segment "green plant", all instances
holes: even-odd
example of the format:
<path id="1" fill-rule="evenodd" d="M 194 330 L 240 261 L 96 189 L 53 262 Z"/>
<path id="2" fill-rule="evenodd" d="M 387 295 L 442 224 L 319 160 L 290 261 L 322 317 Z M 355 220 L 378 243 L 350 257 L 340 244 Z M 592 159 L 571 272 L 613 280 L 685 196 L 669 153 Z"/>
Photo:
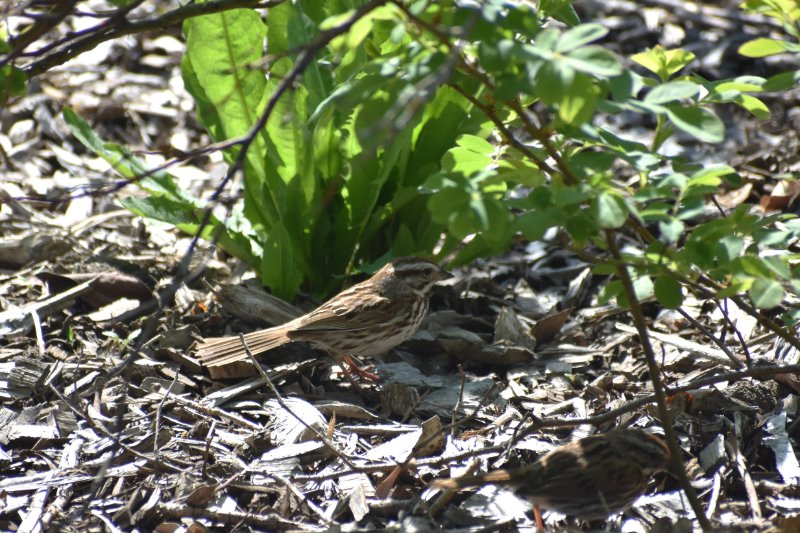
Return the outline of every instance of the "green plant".
<path id="1" fill-rule="evenodd" d="M 631 57 L 644 71 L 630 69 L 600 43 L 608 31 L 598 24 L 582 24 L 567 1 L 542 2 L 536 7 L 497 0 L 479 3 L 357 2 L 355 9 L 345 9 L 337 3 L 285 2 L 269 9 L 265 24 L 256 10 L 241 9 L 193 18 L 185 23 L 187 49 L 183 64 L 184 81 L 197 102 L 198 116 L 215 141 L 229 142 L 224 155 L 233 168 L 242 167 L 244 200 L 225 221 L 211 218 L 203 234 L 252 266 L 275 292 L 289 299 L 300 287 L 322 296 L 337 290 L 343 274 L 357 267 L 368 269 L 388 256 L 410 254 L 450 256 L 455 264 L 508 249 L 515 235 L 537 240 L 550 228 L 561 228 L 565 243 L 582 254 L 589 242 L 605 248 L 609 231 L 629 225 L 642 239 L 642 253 L 624 255 L 640 297 L 654 294 L 665 306 L 679 306 L 686 289 L 719 296 L 748 294 L 756 307 L 775 307 L 793 282 L 794 256 L 779 250 L 797 233 L 787 217 L 760 217 L 740 208 L 721 221 L 697 222 L 710 194 L 742 184 L 734 169 L 723 165 L 709 168 L 661 153 L 665 142 L 678 131 L 704 142 L 720 142 L 725 130 L 714 109 L 734 104 L 763 119 L 770 112 L 756 94 L 777 82 L 752 76 L 709 81 L 685 71 L 694 58 L 688 51 L 653 48 Z M 201 203 L 174 188 L 167 174 L 157 173 L 140 182 L 152 196 L 124 203 L 144 216 L 170 221 L 190 233 L 200 229 Z M 655 124 L 648 143 L 621 137 L 600 126 L 599 118 L 624 113 L 652 116 Z M 67 117 L 83 138 L 129 177 L 145 170 L 120 148 L 93 140 L 73 114 Z M 594 256 L 598 273 L 614 272 L 614 257 Z M 625 301 L 620 283 L 612 281 L 602 294 Z M 787 12 L 773 9 L 782 2 L 760 2 L 785 18 Z M 565 23 L 566 29 L 545 26 L 551 18 Z M 619 180 L 620 169 L 630 178 Z"/>
<path id="2" fill-rule="evenodd" d="M 21 70 L 12 64 L 5 63 L 0 66 L 0 104 L 5 104 L 9 98 L 16 96 L 21 96 L 25 92 L 27 77 Z M 4 33 L 0 30 L 0 57 L 4 54 L 12 53 L 12 49 L 8 42 Z"/>

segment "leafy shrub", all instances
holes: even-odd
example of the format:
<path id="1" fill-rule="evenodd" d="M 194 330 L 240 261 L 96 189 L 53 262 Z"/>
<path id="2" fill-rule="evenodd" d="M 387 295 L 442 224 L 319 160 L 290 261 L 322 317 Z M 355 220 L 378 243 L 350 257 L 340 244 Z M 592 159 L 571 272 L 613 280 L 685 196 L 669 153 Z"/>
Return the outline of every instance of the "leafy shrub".
<path id="1" fill-rule="evenodd" d="M 724 165 L 705 168 L 662 153 L 665 140 L 679 132 L 710 143 L 722 141 L 724 128 L 715 111 L 721 105 L 737 105 L 761 119 L 770 113 L 756 93 L 796 84 L 796 72 L 767 80 L 753 76 L 711 82 L 685 71 L 694 59 L 691 53 L 657 47 L 632 56 L 640 74 L 599 43 L 608 31 L 598 24 L 581 24 L 569 2 L 555 0 L 532 5 L 490 0 L 479 3 L 361 3 L 357 10 L 344 10 L 339 3 L 282 3 L 268 10 L 265 24 L 257 10 L 239 9 L 193 18 L 185 23 L 187 49 L 183 64 L 184 81 L 196 101 L 200 120 L 217 143 L 233 139 L 224 155 L 233 168 L 242 167 L 244 202 L 225 220 L 211 218 L 203 236 L 217 235 L 222 247 L 251 264 L 274 292 L 288 298 L 301 288 L 326 296 L 338 289 L 341 274 L 360 266 L 367 268 L 389 256 L 411 254 L 449 256 L 455 264 L 508 249 L 515 235 L 539 240 L 549 228 L 561 228 L 567 244 L 580 251 L 589 241 L 604 247 L 610 232 L 627 224 L 642 238 L 644 253 L 624 256 L 641 297 L 654 294 L 665 306 L 679 306 L 686 288 L 722 296 L 749 293 L 757 307 L 777 306 L 793 278 L 793 256 L 785 252 L 786 242 L 797 237 L 797 222 L 784 216 L 762 218 L 742 207 L 720 219 L 699 223 L 708 195 L 742 185 L 734 169 Z M 145 216 L 167 220 L 192 233 L 201 226 L 200 202 L 176 190 L 165 173 L 141 182 L 152 196 L 125 204 Z M 626 113 L 651 116 L 654 128 L 648 142 L 623 138 L 603 128 L 599 118 Z M 797 15 L 777 1 L 747 2 L 748 7 L 792 23 Z M 752 55 L 798 50 L 793 42 L 746 43 L 741 50 Z M 621 284 L 612 281 L 604 291 L 605 298 L 621 297 Z M 599 256 L 597 272 L 613 272 L 613 260 Z M 119 147 L 110 147 L 112 164 L 120 165 Z M 71 115 L 70 120 L 86 139 L 88 131 Z M 87 139 L 96 150 L 109 152 L 109 146 Z M 621 182 L 620 169 L 631 178 Z"/>

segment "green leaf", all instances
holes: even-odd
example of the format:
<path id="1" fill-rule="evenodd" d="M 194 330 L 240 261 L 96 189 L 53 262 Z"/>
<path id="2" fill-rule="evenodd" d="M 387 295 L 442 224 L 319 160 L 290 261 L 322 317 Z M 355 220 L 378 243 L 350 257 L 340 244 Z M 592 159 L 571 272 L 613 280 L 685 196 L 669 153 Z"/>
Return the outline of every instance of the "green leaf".
<path id="1" fill-rule="evenodd" d="M 672 309 L 678 308 L 682 305 L 684 296 L 682 286 L 675 278 L 668 276 L 660 276 L 655 279 L 654 288 L 654 292 L 657 299 L 664 307 Z"/>
<path id="2" fill-rule="evenodd" d="M 263 282 L 274 290 L 276 295 L 285 299 L 291 299 L 297 292 L 303 279 L 303 273 L 297 268 L 296 261 L 293 255 L 293 245 L 291 237 L 282 224 L 278 223 L 272 227 L 264 244 L 261 267 L 261 278 Z"/>
<path id="3" fill-rule="evenodd" d="M 759 119 L 761 120 L 765 120 L 769 118 L 771 113 L 769 109 L 763 101 L 751 95 L 744 94 L 735 99 L 736 103 Z"/>
<path id="4" fill-rule="evenodd" d="M 654 287 L 653 280 L 648 276 L 641 276 L 633 279 L 634 292 L 638 300 L 643 300 L 648 298 L 654 294 Z"/>
<path id="5" fill-rule="evenodd" d="M 763 90 L 766 79 L 756 76 L 740 76 L 731 80 L 725 80 L 708 84 L 710 90 L 719 93 L 733 90 L 739 92 L 760 92 Z"/>
<path id="6" fill-rule="evenodd" d="M 785 280 L 791 279 L 792 275 L 788 265 L 786 263 L 783 258 L 775 256 L 768 256 L 763 258 L 764 262 L 769 269 L 779 277 Z"/>
<path id="7" fill-rule="evenodd" d="M 542 15 L 553 18 L 569 26 L 574 26 L 580 23 L 580 19 L 575 10 L 570 0 L 541 0 L 539 3 L 539 10 Z"/>
<path id="8" fill-rule="evenodd" d="M 466 134 L 459 137 L 456 141 L 457 144 L 462 147 L 476 153 L 488 155 L 493 154 L 495 150 L 494 146 L 483 138 L 475 135 Z"/>
<path id="9" fill-rule="evenodd" d="M 602 287 L 598 295 L 598 303 L 602 305 L 606 304 L 619 295 L 623 293 L 623 288 L 622 283 L 618 280 L 612 280 Z"/>
<path id="10" fill-rule="evenodd" d="M 575 78 L 575 70 L 564 62 L 558 61 L 554 61 L 548 63 L 540 69 L 537 78 L 535 87 L 536 93 L 545 103 L 552 105 L 557 104 L 562 98 L 566 88 L 570 86 Z"/>
<path id="11" fill-rule="evenodd" d="M 763 88 L 766 91 L 782 91 L 796 86 L 800 81 L 800 70 L 793 71 L 776 74 L 767 79 Z"/>
<path id="12" fill-rule="evenodd" d="M 685 51 L 681 49 L 667 50 L 660 45 L 654 47 L 638 54 L 633 55 L 631 59 L 643 67 L 658 75 L 662 81 L 667 81 L 671 75 L 675 73 L 693 61 L 695 57 L 693 53 Z"/>
<path id="13" fill-rule="evenodd" d="M 572 51 L 567 54 L 560 60 L 578 71 L 597 76 L 604 77 L 609 77 L 618 75 L 622 72 L 622 68 L 617 57 L 610 50 L 598 45 L 589 45 Z"/>
<path id="14" fill-rule="evenodd" d="M 24 95 L 26 90 L 27 76 L 22 70 L 11 64 L 6 64 L 0 68 L 0 105 L 4 104 L 12 97 Z"/>
<path id="15" fill-rule="evenodd" d="M 503 72 L 507 70 L 511 60 L 513 52 L 517 45 L 515 41 L 511 39 L 501 39 L 495 43 L 481 42 L 478 46 L 478 58 L 482 67 L 491 72 Z"/>
<path id="16" fill-rule="evenodd" d="M 228 11 L 192 18 L 184 24 L 186 35 L 186 52 L 183 73 L 192 75 L 186 81 L 193 94 L 201 95 L 199 109 L 208 115 L 203 117 L 205 123 L 214 127 L 208 131 L 219 141 L 246 135 L 258 119 L 266 88 L 266 79 L 260 67 L 263 61 L 262 53 L 267 31 L 258 12 L 252 9 L 234 9 Z M 261 232 L 269 229 L 281 215 L 281 208 L 287 201 L 276 169 L 266 165 L 267 143 L 281 143 L 278 136 L 268 139 L 262 134 L 258 134 L 248 150 L 244 172 L 245 188 L 245 213 L 252 226 Z M 273 77 L 279 74 L 283 58 L 270 65 Z M 280 18 L 282 12 L 279 5 L 274 13 L 270 12 L 271 23 Z M 283 128 L 282 134 L 292 134 L 293 128 Z M 285 115 L 280 114 L 278 120 L 283 120 Z"/>
<path id="17" fill-rule="evenodd" d="M 633 277 L 633 285 L 635 297 L 639 301 L 646 299 L 653 295 L 654 291 L 654 285 L 652 279 L 648 276 Z M 622 307 L 629 308 L 630 304 L 627 295 L 623 292 L 617 295 L 617 303 Z"/>
<path id="18" fill-rule="evenodd" d="M 564 53 L 569 52 L 603 37 L 608 33 L 608 29 L 599 24 L 591 23 L 579 25 L 564 32 L 557 42 L 555 49 L 556 52 Z"/>
<path id="19" fill-rule="evenodd" d="M 694 98 L 699 92 L 701 87 L 697 83 L 686 81 L 675 81 L 662 84 L 657 86 L 648 92 L 644 99 L 645 102 L 652 104 L 663 104 L 685 99 Z"/>
<path id="20" fill-rule="evenodd" d="M 536 57 L 547 59 L 551 59 L 553 56 L 551 52 L 556 46 L 561 34 L 556 28 L 544 28 L 536 37 L 534 45 L 525 48 Z"/>
<path id="21" fill-rule="evenodd" d="M 736 259 L 736 263 L 741 267 L 741 271 L 753 277 L 771 277 L 771 269 L 762 258 L 749 255 L 745 255 Z"/>
<path id="22" fill-rule="evenodd" d="M 716 243 L 712 243 L 716 249 L 717 254 L 719 258 L 726 262 L 731 262 L 740 256 L 744 247 L 744 240 L 740 237 L 732 235 L 726 235 L 719 239 Z"/>
<path id="23" fill-rule="evenodd" d="M 565 221 L 562 211 L 552 208 L 546 209 L 537 209 L 527 212 L 515 217 L 514 223 L 516 228 L 528 239 L 533 241 L 541 239 L 549 228 L 563 225 Z"/>
<path id="24" fill-rule="evenodd" d="M 791 51 L 796 52 L 797 46 L 785 41 L 768 38 L 756 38 L 741 45 L 738 50 L 739 54 L 749 57 L 765 57 Z"/>
<path id="25" fill-rule="evenodd" d="M 564 225 L 565 228 L 572 238 L 579 243 L 587 242 L 598 230 L 596 220 L 581 211 L 577 213 L 572 212 L 569 216 L 565 216 L 566 219 Z"/>
<path id="26" fill-rule="evenodd" d="M 448 224 L 453 214 L 462 211 L 468 207 L 470 200 L 470 195 L 465 190 L 455 187 L 447 187 L 439 190 L 429 197 L 428 204 L 428 208 L 434 220 L 441 224 Z"/>
<path id="27" fill-rule="evenodd" d="M 466 176 L 470 176 L 477 172 L 482 171 L 492 164 L 493 160 L 489 155 L 477 152 L 465 147 L 457 147 L 448 151 L 442 158 L 442 168 L 447 172 L 460 173 Z"/>
<path id="28" fill-rule="evenodd" d="M 755 306 L 761 309 L 770 309 L 776 307 L 781 304 L 784 294 L 784 290 L 779 282 L 769 279 L 760 278 L 755 280 L 752 286 L 748 292 Z"/>
<path id="29" fill-rule="evenodd" d="M 261 62 L 261 52 L 266 34 L 266 29 L 258 13 L 251 9 L 235 9 L 219 13 L 192 18 L 187 24 L 186 53 L 190 60 L 195 74 L 206 95 L 218 111 L 224 126 L 226 139 L 245 134 L 258 117 L 258 106 L 264 92 L 266 80 L 259 66 Z"/>
<path id="30" fill-rule="evenodd" d="M 186 191 L 178 186 L 169 174 L 163 171 L 154 172 L 140 159 L 118 144 L 105 142 L 96 135 L 87 122 L 83 121 L 71 108 L 65 107 L 62 113 L 65 121 L 71 128 L 74 134 L 79 141 L 102 158 L 120 175 L 129 179 L 135 179 L 139 186 L 153 194 L 166 196 L 184 203 L 192 208 L 200 206 L 199 201 Z"/>
<path id="31" fill-rule="evenodd" d="M 564 122 L 573 126 L 578 126 L 590 120 L 595 112 L 597 99 L 599 94 L 599 90 L 586 75 L 577 74 L 573 82 L 563 94 L 559 103 L 558 113 Z"/>
<path id="32" fill-rule="evenodd" d="M 711 111 L 697 106 L 693 106 L 673 104 L 668 107 L 667 111 L 667 115 L 675 126 L 687 133 L 702 141 L 715 143 L 723 141 L 724 135 L 724 126 L 721 120 Z"/>
<path id="33" fill-rule="evenodd" d="M 684 223 L 674 218 L 671 218 L 666 221 L 659 222 L 659 230 L 664 239 L 665 240 L 670 243 L 676 243 L 683 233 L 685 228 Z"/>
<path id="34" fill-rule="evenodd" d="M 614 193 L 604 192 L 598 195 L 596 199 L 592 202 L 592 211 L 598 224 L 602 228 L 613 229 L 621 227 L 626 221 L 628 214 L 628 209 L 623 199 Z"/>

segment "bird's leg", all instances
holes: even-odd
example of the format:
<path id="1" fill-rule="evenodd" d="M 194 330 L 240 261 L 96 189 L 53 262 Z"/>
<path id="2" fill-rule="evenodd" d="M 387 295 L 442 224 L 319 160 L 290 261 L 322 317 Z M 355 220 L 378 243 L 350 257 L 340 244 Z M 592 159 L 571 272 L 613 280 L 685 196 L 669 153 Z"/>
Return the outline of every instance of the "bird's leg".
<path id="1" fill-rule="evenodd" d="M 381 377 L 360 367 L 350 356 L 345 354 L 342 358 L 344 362 L 349 368 L 351 372 L 367 380 L 375 382 L 382 381 Z M 341 367 L 346 374 L 348 372 L 342 364 Z"/>
<path id="2" fill-rule="evenodd" d="M 538 505 L 534 505 L 533 512 L 537 528 L 538 533 L 542 533 L 545 531 L 541 511 Z"/>

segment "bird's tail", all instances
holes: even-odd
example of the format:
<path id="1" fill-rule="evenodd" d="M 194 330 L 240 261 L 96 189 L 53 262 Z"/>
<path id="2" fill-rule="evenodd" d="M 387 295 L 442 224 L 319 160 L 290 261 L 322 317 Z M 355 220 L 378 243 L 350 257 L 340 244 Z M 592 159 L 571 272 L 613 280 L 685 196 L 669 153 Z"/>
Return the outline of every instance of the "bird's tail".
<path id="1" fill-rule="evenodd" d="M 514 481 L 512 473 L 507 470 L 499 469 L 484 474 L 463 476 L 454 478 L 433 480 L 430 485 L 431 488 L 443 489 L 456 491 L 467 488 L 480 486 L 492 483 L 501 484 L 506 484 Z"/>
<path id="2" fill-rule="evenodd" d="M 248 356 L 244 346 L 239 336 L 206 338 L 197 346 L 196 355 L 201 365 L 209 368 L 227 366 L 244 361 L 248 361 Z M 291 341 L 287 334 L 289 329 L 284 325 L 253 332 L 243 335 L 251 354 L 256 355 L 283 345 Z"/>

